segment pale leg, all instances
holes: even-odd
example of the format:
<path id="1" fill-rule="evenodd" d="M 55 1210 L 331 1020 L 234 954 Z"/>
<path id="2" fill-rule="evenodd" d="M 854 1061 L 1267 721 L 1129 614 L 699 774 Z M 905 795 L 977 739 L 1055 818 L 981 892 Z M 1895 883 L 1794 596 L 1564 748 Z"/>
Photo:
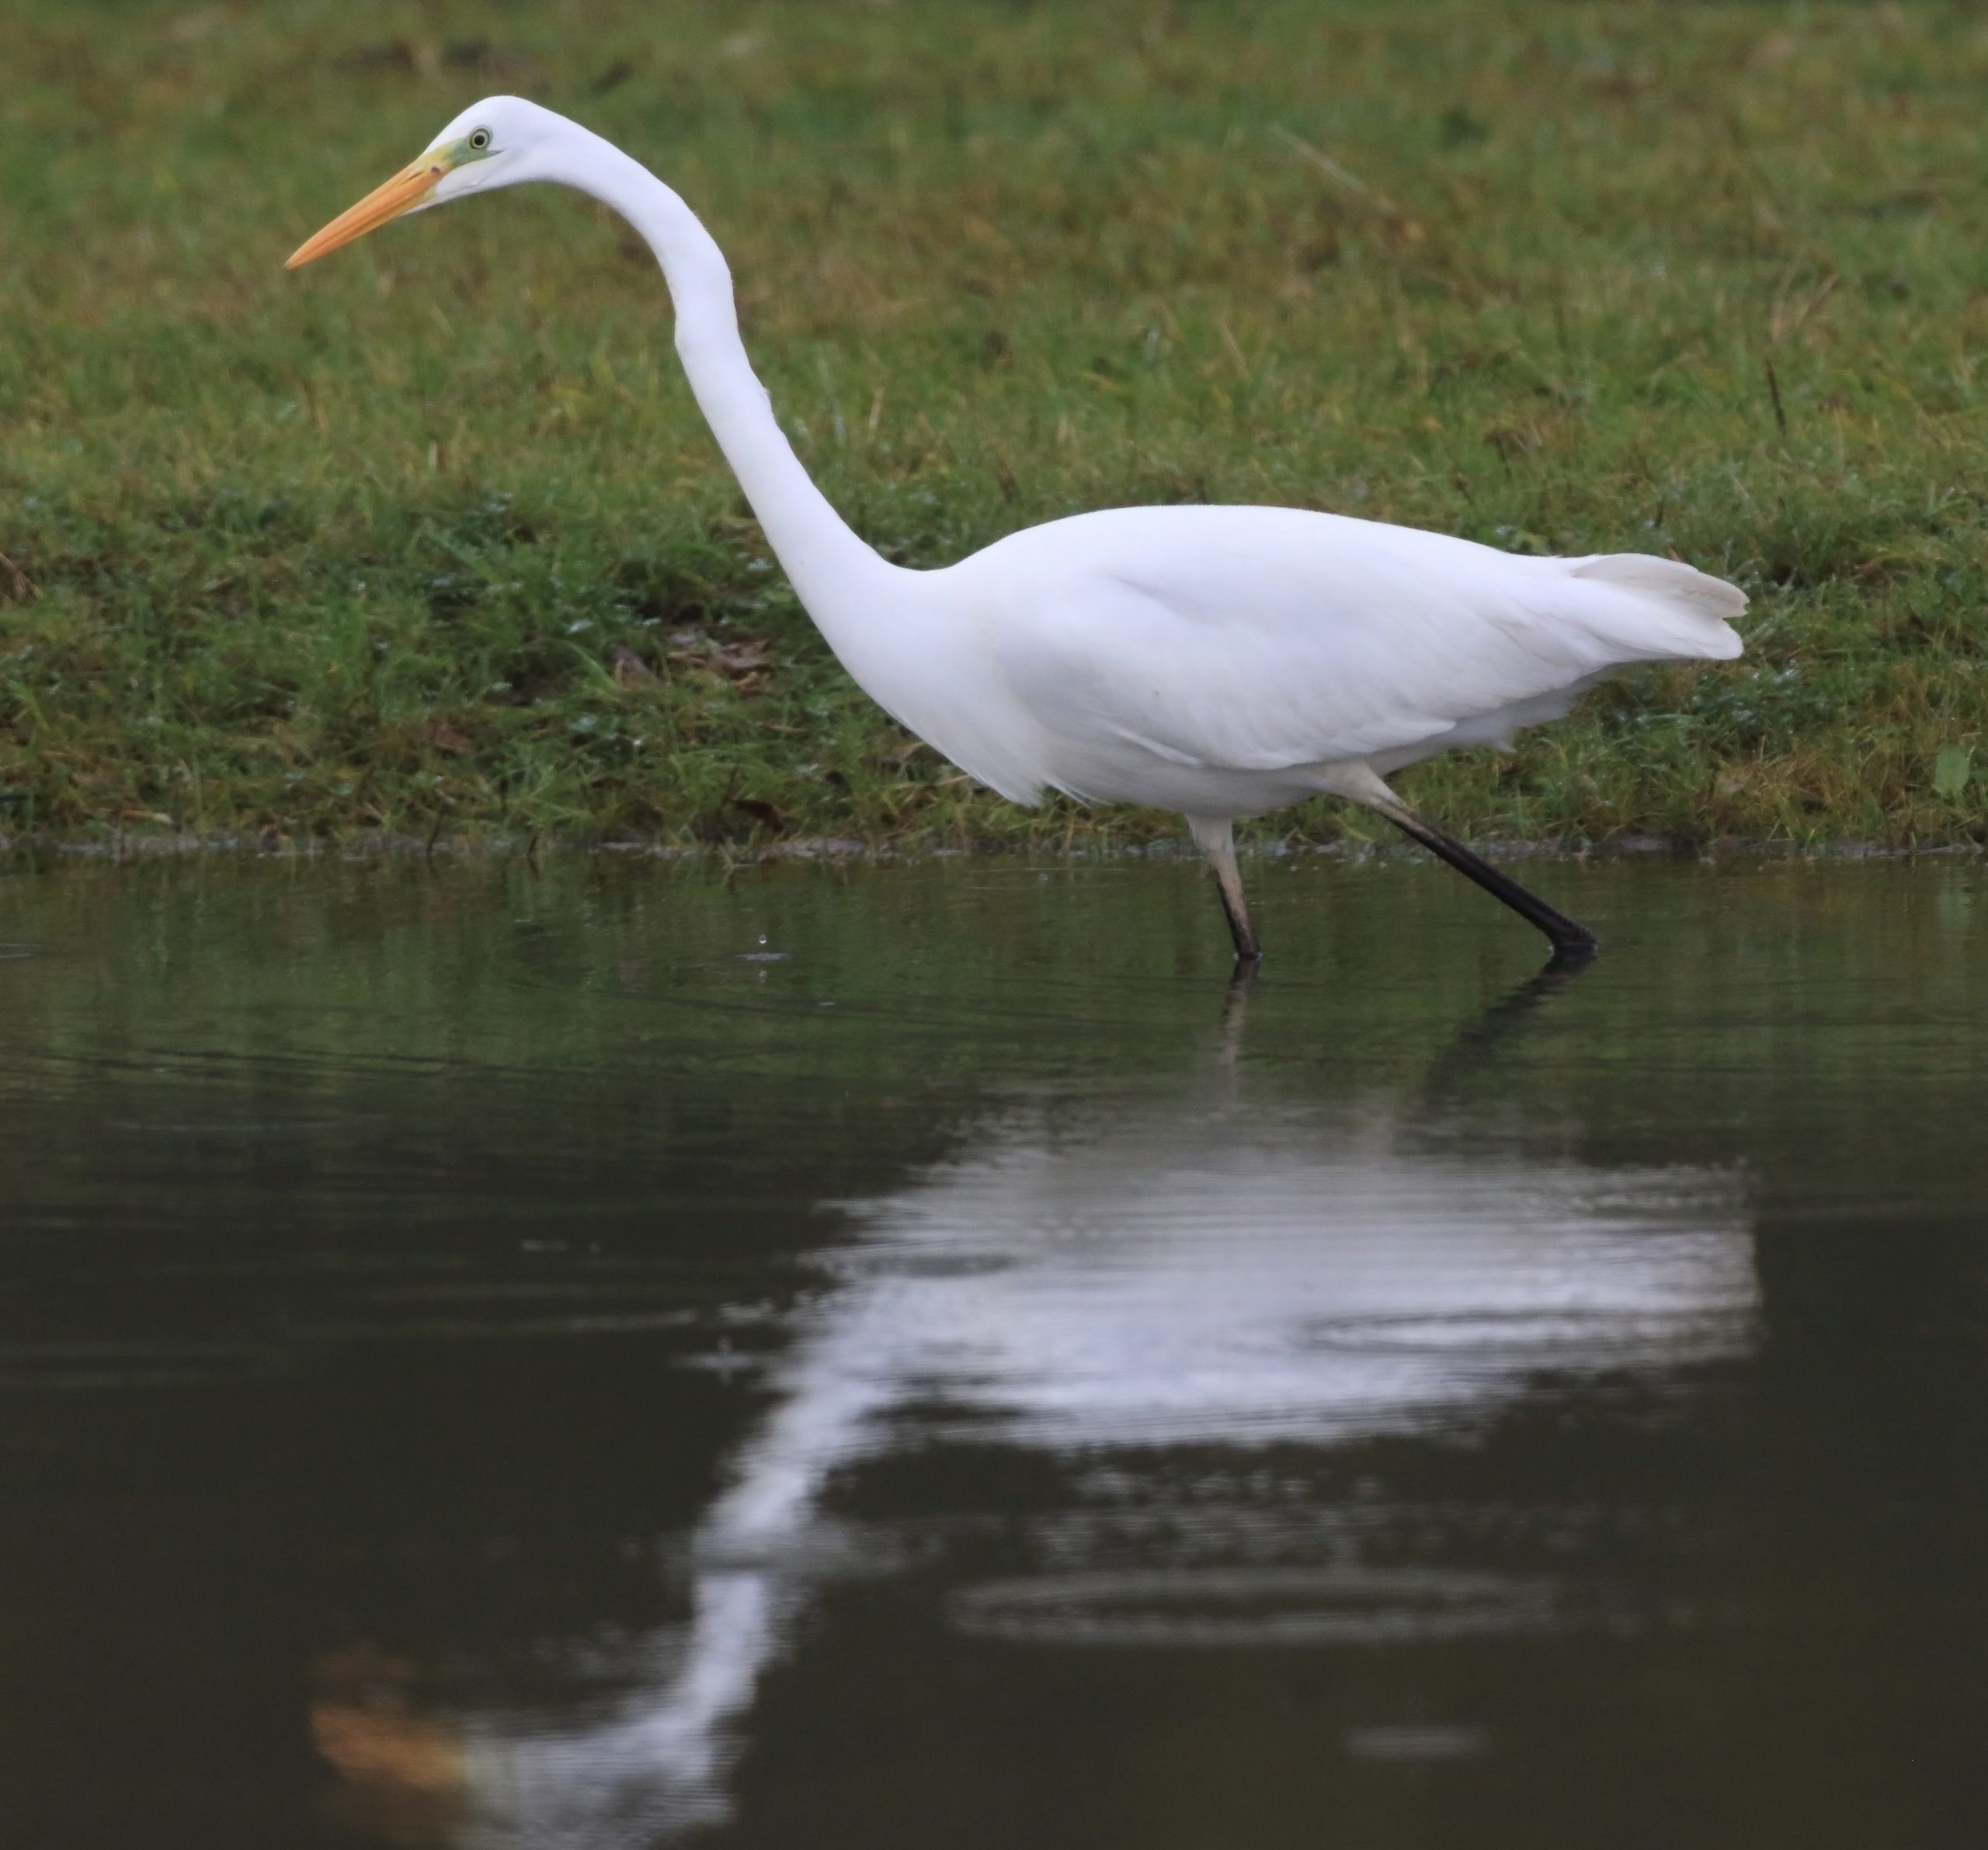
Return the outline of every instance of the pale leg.
<path id="1" fill-rule="evenodd" d="M 1263 955 L 1249 917 L 1234 847 L 1232 824 L 1228 821 L 1190 817 L 1187 819 L 1192 838 L 1207 859 L 1214 873 L 1238 959 L 1245 964 L 1255 964 Z"/>

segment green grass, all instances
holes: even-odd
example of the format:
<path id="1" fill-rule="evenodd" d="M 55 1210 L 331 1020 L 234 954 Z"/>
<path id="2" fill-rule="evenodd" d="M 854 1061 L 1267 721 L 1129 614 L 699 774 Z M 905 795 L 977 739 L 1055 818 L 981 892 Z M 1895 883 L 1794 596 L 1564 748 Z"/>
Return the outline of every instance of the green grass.
<path id="1" fill-rule="evenodd" d="M 1188 498 L 1285 502 L 1423 524 L 1527 550 L 1673 550 L 1750 591 L 1744 662 L 1634 676 L 1511 755 L 1439 759 L 1405 777 L 1414 799 L 1467 833 L 1599 841 L 1623 834 L 1927 843 L 1987 836 L 1988 435 L 1980 363 L 1988 332 L 1988 27 L 1971 7 L 1548 3 L 995 5 L 992 0 L 605 0 L 220 4 L 14 0 L 0 27 L 0 832 L 127 830 L 752 840 L 784 834 L 989 840 L 1172 831 L 1171 818 L 1010 810 L 904 737 L 842 676 L 772 565 L 678 374 L 662 282 L 627 233 L 573 195 L 525 190 L 425 215 L 294 276 L 282 257 L 481 92 L 510 89 L 577 114 L 658 168 L 703 212 L 732 258 L 753 354 L 808 464 L 861 531 L 898 559 L 940 563 L 1018 525 L 1089 506 Z M 1264 827 L 1359 827 L 1326 806 Z"/>

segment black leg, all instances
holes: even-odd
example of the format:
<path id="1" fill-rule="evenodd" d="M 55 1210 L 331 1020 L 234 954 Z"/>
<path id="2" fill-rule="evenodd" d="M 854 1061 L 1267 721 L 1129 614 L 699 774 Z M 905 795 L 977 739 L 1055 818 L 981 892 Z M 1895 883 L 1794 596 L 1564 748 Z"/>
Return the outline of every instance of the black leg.
<path id="1" fill-rule="evenodd" d="M 1587 928 L 1572 920 L 1407 807 L 1395 802 L 1386 805 L 1368 799 L 1371 805 L 1406 834 L 1518 913 L 1548 937 L 1555 949 L 1550 970 L 1578 969 L 1593 960 L 1599 948 L 1599 941 Z"/>
<path id="2" fill-rule="evenodd" d="M 1242 898 L 1239 879 L 1223 877 L 1223 871 L 1217 868 L 1217 882 L 1225 917 L 1232 937 L 1236 956 L 1241 965 L 1252 968 L 1261 961 L 1263 952 Z"/>

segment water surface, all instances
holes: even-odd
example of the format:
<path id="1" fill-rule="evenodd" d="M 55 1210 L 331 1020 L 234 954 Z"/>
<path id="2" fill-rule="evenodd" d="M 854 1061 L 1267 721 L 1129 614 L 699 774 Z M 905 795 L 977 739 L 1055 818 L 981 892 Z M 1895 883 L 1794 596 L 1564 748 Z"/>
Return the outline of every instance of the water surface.
<path id="1" fill-rule="evenodd" d="M 1219 915 L 1191 865 L 1140 861 L 715 870 L 600 862 L 28 868 L 0 871 L 0 1811 L 10 1843 L 199 1850 L 280 1845 L 1216 1847 L 1964 1846 L 1988 1841 L 1988 1240 L 1981 1125 L 1988 1050 L 1988 880 L 1973 864 L 1544 867 L 1537 878 L 1610 947 L 1576 982 L 1537 983 L 1531 935 L 1441 869 L 1304 859 L 1253 870 L 1270 963 L 1248 993 L 1228 989 Z"/>

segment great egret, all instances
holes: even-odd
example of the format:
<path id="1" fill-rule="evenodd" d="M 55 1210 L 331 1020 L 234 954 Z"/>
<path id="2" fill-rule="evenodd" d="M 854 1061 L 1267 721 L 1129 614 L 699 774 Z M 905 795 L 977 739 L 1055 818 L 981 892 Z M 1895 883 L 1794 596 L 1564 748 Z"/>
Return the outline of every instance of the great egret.
<path id="1" fill-rule="evenodd" d="M 1515 556 L 1453 537 L 1309 510 L 1239 506 L 1128 508 L 1080 514 L 1021 530 L 949 567 L 917 572 L 887 562 L 841 520 L 794 456 L 743 349 L 728 266 L 714 240 L 679 196 L 629 156 L 582 127 L 528 101 L 499 96 L 475 104 L 450 123 L 426 154 L 309 238 L 287 261 L 300 266 L 411 210 L 527 181 L 565 184 L 617 210 L 652 245 L 676 304 L 676 346 L 697 402 L 801 601 L 848 673 L 888 712 L 977 780 L 1017 803 L 1034 804 L 1051 788 L 1088 802 L 1121 802 L 1176 809 L 1213 868 L 1239 960 L 1260 958 L 1237 868 L 1232 824 L 1325 792 L 1372 809 L 1528 920 L 1565 958 L 1592 954 L 1592 934 L 1407 807 L 1383 781 L 1388 773 L 1441 749 L 1505 742 L 1516 729 L 1562 717 L 1583 688 L 1635 661 L 1735 658 L 1743 645 L 1726 621 L 1746 606 L 1738 589 L 1677 561 L 1632 553 L 1564 558 Z"/>

